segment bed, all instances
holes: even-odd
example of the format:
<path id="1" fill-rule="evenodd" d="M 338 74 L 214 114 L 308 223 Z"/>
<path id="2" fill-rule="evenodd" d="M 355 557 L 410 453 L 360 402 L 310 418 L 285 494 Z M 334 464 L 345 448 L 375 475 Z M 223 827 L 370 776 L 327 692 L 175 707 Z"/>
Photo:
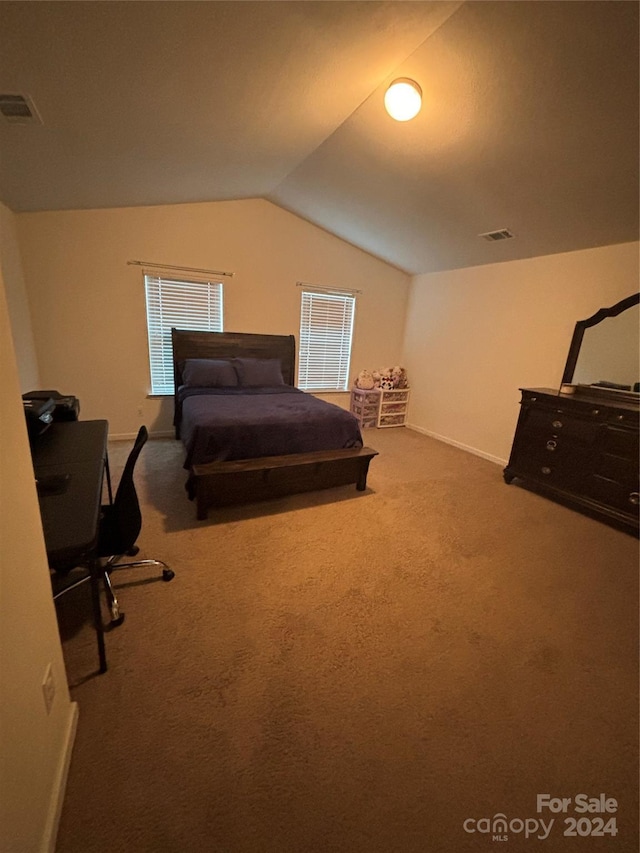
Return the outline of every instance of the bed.
<path id="1" fill-rule="evenodd" d="M 352 484 L 360 491 L 365 491 L 369 464 L 378 451 L 364 446 L 357 420 L 351 413 L 295 388 L 295 340 L 293 336 L 205 332 L 172 329 L 174 381 L 174 422 L 176 438 L 182 440 L 186 450 L 185 467 L 189 472 L 186 486 L 189 497 L 196 500 L 197 519 L 206 519 L 210 507 L 248 503 L 293 494 Z"/>

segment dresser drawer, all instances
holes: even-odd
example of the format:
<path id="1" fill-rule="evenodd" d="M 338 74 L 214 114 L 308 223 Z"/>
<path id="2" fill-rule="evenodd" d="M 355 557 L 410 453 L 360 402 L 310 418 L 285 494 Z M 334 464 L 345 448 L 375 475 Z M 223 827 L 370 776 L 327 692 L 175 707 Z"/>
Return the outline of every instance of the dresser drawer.
<path id="1" fill-rule="evenodd" d="M 622 457 L 603 453 L 595 457 L 590 467 L 593 474 L 621 484 L 621 486 L 629 491 L 637 490 L 640 477 L 637 465 L 630 465 L 628 460 Z"/>
<path id="2" fill-rule="evenodd" d="M 383 402 L 380 406 L 380 414 L 391 414 L 404 413 L 406 410 L 406 403 L 402 402 Z"/>
<path id="3" fill-rule="evenodd" d="M 637 464 L 640 457 L 640 440 L 638 430 L 622 428 L 615 425 L 609 425 L 602 431 L 600 447 L 603 452 L 633 462 Z"/>
<path id="4" fill-rule="evenodd" d="M 403 426 L 405 422 L 405 414 L 401 413 L 393 414 L 395 413 L 385 414 L 381 413 L 378 419 L 378 427 L 381 428 L 386 427 Z"/>
<path id="5" fill-rule="evenodd" d="M 591 443 L 596 441 L 601 430 L 605 425 L 595 416 L 591 418 L 585 417 L 577 417 L 551 408 L 526 406 L 523 411 L 520 428 L 524 434 L 533 438 L 539 437 L 545 440 L 553 436 L 574 439 L 583 443 Z"/>
<path id="6" fill-rule="evenodd" d="M 640 504 L 640 495 L 637 482 L 633 487 L 617 481 L 594 473 L 588 477 L 585 483 L 585 495 L 605 505 L 614 507 L 637 518 Z"/>
<path id="7" fill-rule="evenodd" d="M 517 476 L 534 478 L 538 481 L 552 485 L 557 488 L 564 488 L 579 489 L 585 478 L 585 467 L 587 463 L 588 457 L 577 453 L 567 454 L 557 453 L 553 455 L 539 453 L 515 454 L 510 463 L 510 467 Z"/>
<path id="8" fill-rule="evenodd" d="M 531 392 L 524 390 L 522 396 L 522 407 L 529 405 L 537 409 L 550 411 L 559 415 L 565 415 L 572 418 L 577 417 L 611 423 L 619 423 L 637 429 L 639 421 L 639 413 L 637 409 L 620 407 L 605 401 L 586 400 L 576 396 L 550 395 L 537 392 Z"/>

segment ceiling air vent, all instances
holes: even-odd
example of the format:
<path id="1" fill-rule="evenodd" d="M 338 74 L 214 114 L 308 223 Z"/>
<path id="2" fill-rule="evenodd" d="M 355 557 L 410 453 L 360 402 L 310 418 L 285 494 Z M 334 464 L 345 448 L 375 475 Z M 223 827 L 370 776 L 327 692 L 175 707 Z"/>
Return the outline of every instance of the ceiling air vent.
<path id="1" fill-rule="evenodd" d="M 24 124 L 31 123 L 43 123 L 34 104 L 30 97 L 17 94 L 0 94 L 0 113 L 7 122 Z"/>
<path id="2" fill-rule="evenodd" d="M 478 236 L 486 240 L 491 242 L 501 240 L 509 239 L 514 237 L 514 235 L 510 230 L 505 228 L 506 229 L 502 229 L 490 232 L 483 233 Z"/>

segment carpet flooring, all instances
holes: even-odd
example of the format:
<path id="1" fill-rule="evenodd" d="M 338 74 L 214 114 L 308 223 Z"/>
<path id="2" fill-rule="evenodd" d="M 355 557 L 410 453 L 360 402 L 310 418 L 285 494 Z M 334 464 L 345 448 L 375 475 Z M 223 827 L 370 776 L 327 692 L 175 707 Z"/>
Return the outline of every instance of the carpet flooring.
<path id="1" fill-rule="evenodd" d="M 109 672 L 95 678 L 96 652 L 82 588 L 67 599 L 59 614 L 68 676 L 80 714 L 56 853 L 413 853 L 500 849 L 496 836 L 508 835 L 508 850 L 638 851 L 638 540 L 503 481 L 500 467 L 407 429 L 366 431 L 366 442 L 381 452 L 372 462 L 366 493 L 349 487 L 212 512 L 208 522 L 195 521 L 195 506 L 185 498 L 181 446 L 170 439 L 148 442 L 136 472 L 144 519 L 140 556 L 164 559 L 177 571 L 172 583 L 152 580 L 141 569 L 114 575 L 126 621 L 106 637 Z M 616 800 L 615 812 L 580 811 L 580 795 Z M 537 795 L 569 799 L 564 812 L 538 811 Z M 109 448 L 115 481 L 130 449 L 127 442 Z"/>

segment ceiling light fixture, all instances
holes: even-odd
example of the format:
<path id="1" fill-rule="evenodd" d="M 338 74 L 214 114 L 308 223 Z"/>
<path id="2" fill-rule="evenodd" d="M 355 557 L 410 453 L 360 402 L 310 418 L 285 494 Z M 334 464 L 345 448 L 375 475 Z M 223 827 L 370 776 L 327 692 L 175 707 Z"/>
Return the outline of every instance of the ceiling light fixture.
<path id="1" fill-rule="evenodd" d="M 385 107 L 390 116 L 398 121 L 407 121 L 415 117 L 421 109 L 422 97 L 422 90 L 416 82 L 408 78 L 398 78 L 391 83 L 386 92 L 384 98 Z"/>

